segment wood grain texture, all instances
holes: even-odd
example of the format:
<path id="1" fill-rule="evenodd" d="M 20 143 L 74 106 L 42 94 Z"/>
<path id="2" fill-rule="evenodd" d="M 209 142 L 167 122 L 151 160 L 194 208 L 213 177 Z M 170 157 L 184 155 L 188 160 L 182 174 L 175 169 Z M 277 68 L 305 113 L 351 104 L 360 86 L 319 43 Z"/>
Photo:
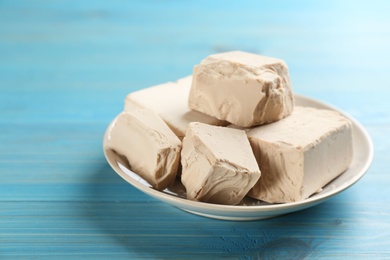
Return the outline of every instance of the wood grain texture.
<path id="1" fill-rule="evenodd" d="M 389 159 L 390 155 L 390 107 L 389 103 L 390 87 L 388 76 L 390 69 L 390 4 L 386 1 L 270 1 L 266 2 L 188 1 L 3 1 L 0 7 L 0 259 L 99 259 L 134 258 L 181 259 L 185 258 L 204 259 L 226 258 L 230 259 L 321 258 L 339 259 L 356 258 L 390 259 Z M 193 66 L 209 54 L 229 50 L 244 50 L 285 59 L 289 66 L 294 92 L 317 98 L 341 108 L 356 118 L 366 127 L 373 139 L 375 147 L 375 159 L 367 175 L 353 187 L 325 203 L 303 211 L 262 221 L 236 222 L 214 220 L 192 215 L 148 197 L 126 183 L 110 169 L 102 153 L 102 139 L 106 126 L 122 108 L 125 96 L 130 92 L 191 74 Z"/>

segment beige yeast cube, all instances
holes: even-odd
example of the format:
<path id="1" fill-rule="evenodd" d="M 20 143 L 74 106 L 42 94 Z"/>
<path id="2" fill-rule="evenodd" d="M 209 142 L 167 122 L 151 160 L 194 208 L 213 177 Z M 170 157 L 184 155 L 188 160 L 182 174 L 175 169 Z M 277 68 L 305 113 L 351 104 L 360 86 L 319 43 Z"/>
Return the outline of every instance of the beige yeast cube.
<path id="1" fill-rule="evenodd" d="M 260 171 L 246 135 L 244 131 L 240 130 L 208 125 L 200 123 L 190 123 L 185 137 L 183 140 L 183 147 L 181 155 L 182 169 L 182 182 L 186 188 L 187 196 L 188 199 L 219 204 L 238 204 L 257 181 L 260 176 Z"/>
<path id="2" fill-rule="evenodd" d="M 335 111 L 296 106 L 291 115 L 277 122 L 253 128 L 247 132 L 248 136 L 262 173 L 262 177 L 249 193 L 248 196 L 272 203 L 296 202 L 305 199 L 319 190 L 347 169 L 352 159 L 352 126 L 350 121 L 339 113 Z"/>
<path id="3" fill-rule="evenodd" d="M 151 184 L 155 188 L 159 190 L 164 189 L 174 181 L 177 173 L 180 160 L 181 142 L 178 138 L 156 113 L 147 109 L 134 109 L 134 110 L 123 112 L 118 116 L 110 129 L 108 135 L 108 147 L 118 153 L 126 157 L 132 170 Z"/>
<path id="4" fill-rule="evenodd" d="M 184 136 L 189 122 L 200 122 L 215 125 L 227 125 L 227 121 L 222 121 L 215 118 L 199 112 L 190 110 L 187 103 L 192 80 L 192 75 L 184 78 L 180 79 L 175 82 L 170 82 L 147 88 L 128 94 L 125 100 L 125 111 L 129 111 L 135 108 L 145 108 L 150 109 L 158 113 L 165 122 L 181 140 Z"/>
<path id="5" fill-rule="evenodd" d="M 283 60 L 239 51 L 228 52 L 212 55 L 201 61 L 201 63 L 194 68 L 192 85 L 189 98 L 189 108 L 229 122 L 242 127 L 248 127 L 276 121 L 281 119 L 292 113 L 294 103 L 294 99 L 290 82 L 287 65 Z"/>

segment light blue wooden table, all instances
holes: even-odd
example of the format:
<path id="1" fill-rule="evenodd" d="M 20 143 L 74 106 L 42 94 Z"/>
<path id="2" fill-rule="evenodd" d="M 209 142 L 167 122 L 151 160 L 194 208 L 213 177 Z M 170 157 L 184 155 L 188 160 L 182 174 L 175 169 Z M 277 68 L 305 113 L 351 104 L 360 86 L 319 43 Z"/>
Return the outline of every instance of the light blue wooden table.
<path id="1" fill-rule="evenodd" d="M 189 258 L 271 259 L 280 258 L 335 258 L 390 259 L 390 172 L 389 168 L 390 152 L 390 3 L 386 1 L 263 1 L 239 2 L 227 1 L 83 1 L 2 1 L 0 8 L 0 259 L 79 259 L 156 258 L 160 259 Z M 124 97 L 130 92 L 191 74 L 193 66 L 209 54 L 230 50 L 243 50 L 281 58 L 289 64 L 294 92 L 322 100 L 345 110 L 364 125 L 372 137 L 375 145 L 375 159 L 369 171 L 356 185 L 319 206 L 280 217 L 260 221 L 242 222 L 221 221 L 192 215 L 144 195 L 121 179 L 107 164 L 102 151 L 102 138 L 108 123 L 122 110 Z"/>

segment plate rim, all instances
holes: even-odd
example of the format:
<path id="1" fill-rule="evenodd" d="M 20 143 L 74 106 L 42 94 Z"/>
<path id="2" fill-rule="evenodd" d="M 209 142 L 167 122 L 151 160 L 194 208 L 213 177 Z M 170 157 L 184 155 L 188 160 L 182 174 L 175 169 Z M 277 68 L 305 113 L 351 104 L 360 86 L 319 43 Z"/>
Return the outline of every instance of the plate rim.
<path id="1" fill-rule="evenodd" d="M 352 186 L 362 178 L 368 170 L 374 158 L 374 148 L 372 140 L 369 134 L 362 124 L 350 115 L 338 108 L 325 102 L 318 100 L 314 98 L 298 94 L 294 94 L 294 98 L 306 102 L 315 104 L 319 106 L 337 111 L 349 119 L 360 133 L 366 142 L 368 156 L 367 157 L 359 172 L 355 175 L 347 182 L 334 189 L 323 194 L 320 194 L 315 197 L 311 197 L 301 201 L 280 204 L 258 205 L 229 205 L 215 204 L 190 200 L 165 193 L 146 186 L 140 183 L 121 170 L 119 166 L 114 164 L 109 158 L 109 152 L 106 145 L 108 133 L 111 126 L 114 123 L 116 116 L 112 121 L 107 128 L 104 135 L 103 144 L 103 150 L 106 160 L 114 171 L 127 182 L 139 190 L 159 200 L 177 207 L 191 213 L 208 217 L 231 220 L 245 220 L 260 219 L 264 215 L 272 215 L 266 217 L 271 217 L 304 209 L 318 204 L 344 191 Z M 231 214 L 236 215 L 241 213 L 254 213 L 249 216 L 227 216 Z M 222 213 L 224 215 L 216 215 Z"/>

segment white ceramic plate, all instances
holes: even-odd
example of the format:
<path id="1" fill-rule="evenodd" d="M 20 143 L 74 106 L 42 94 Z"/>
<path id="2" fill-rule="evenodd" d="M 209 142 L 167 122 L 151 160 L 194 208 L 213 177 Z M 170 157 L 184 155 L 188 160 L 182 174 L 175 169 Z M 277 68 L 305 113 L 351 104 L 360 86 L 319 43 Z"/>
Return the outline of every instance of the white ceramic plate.
<path id="1" fill-rule="evenodd" d="M 174 185 L 162 191 L 158 191 L 154 189 L 145 181 L 136 174 L 130 170 L 126 161 L 107 147 L 107 129 L 104 139 L 103 145 L 106 158 L 108 162 L 111 166 L 122 178 L 141 191 L 155 198 L 189 212 L 207 217 L 228 220 L 251 220 L 268 218 L 297 211 L 314 206 L 347 189 L 359 180 L 367 171 L 373 159 L 373 144 L 368 134 L 361 124 L 341 111 L 325 103 L 303 96 L 295 95 L 295 99 L 296 105 L 330 109 L 338 111 L 350 119 L 353 123 L 353 160 L 348 170 L 324 187 L 321 192 L 317 193 L 305 200 L 293 203 L 279 204 L 269 204 L 246 197 L 241 205 L 220 205 L 193 201 L 185 199 L 185 190 L 178 179 Z"/>

